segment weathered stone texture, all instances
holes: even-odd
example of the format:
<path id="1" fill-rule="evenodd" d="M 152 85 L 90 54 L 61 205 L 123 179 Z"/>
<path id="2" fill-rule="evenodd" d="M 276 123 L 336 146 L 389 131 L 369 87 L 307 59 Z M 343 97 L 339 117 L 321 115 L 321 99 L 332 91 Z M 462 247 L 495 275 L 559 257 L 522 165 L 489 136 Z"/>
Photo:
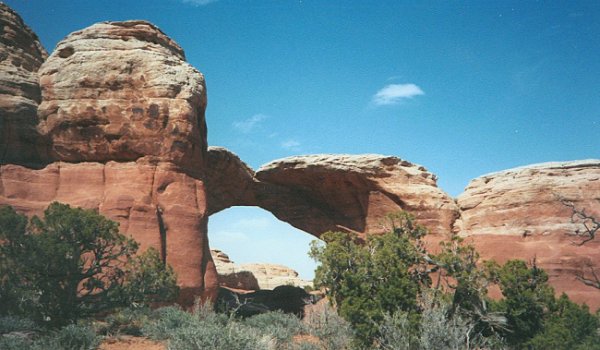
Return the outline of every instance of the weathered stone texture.
<path id="1" fill-rule="evenodd" d="M 61 41 L 39 71 L 43 99 L 38 111 L 40 122 L 39 130 L 52 140 L 51 153 L 55 159 L 69 162 L 90 161 L 104 162 L 112 160 L 129 161 L 144 157 L 173 162 L 190 170 L 200 163 L 206 150 L 206 129 L 204 115 L 206 104 L 206 91 L 203 75 L 186 62 L 182 49 L 154 25 L 144 21 L 99 23 L 71 34 Z"/>
<path id="2" fill-rule="evenodd" d="M 38 122 L 37 115 L 37 106 L 41 98 L 37 72 L 42 63 L 47 56 L 37 37 L 23 22 L 17 13 L 4 4 L 0 2 L 0 164 L 12 163 L 38 166 L 45 160 L 46 146 L 44 140 L 38 134 L 36 128 Z"/>
<path id="3" fill-rule="evenodd" d="M 154 165 L 133 162 L 121 163 L 111 161 L 106 163 L 74 163 L 56 162 L 38 170 L 31 169 L 16 165 L 0 165 L 0 204 L 7 204 L 28 215 L 41 215 L 50 202 L 57 201 L 79 207 L 96 210 L 101 214 L 119 223 L 121 232 L 132 237 L 141 244 L 141 251 L 151 246 L 159 249 L 176 271 L 182 291 L 182 303 L 191 304 L 197 295 L 216 296 L 217 279 L 215 267 L 211 260 L 206 235 L 206 201 L 203 182 L 187 175 L 171 163 L 162 162 Z"/>
<path id="4" fill-rule="evenodd" d="M 600 266 L 600 243 L 598 239 L 588 242 L 582 246 L 575 245 L 572 241 L 581 242 L 582 238 L 572 237 L 573 233 L 585 231 L 580 222 L 571 222 L 572 210 L 560 202 L 560 197 L 572 203 L 579 209 L 585 209 L 586 213 L 600 219 L 600 160 L 585 160 L 570 162 L 537 164 L 486 175 L 472 181 L 456 200 L 462 214 L 455 224 L 455 231 L 475 244 L 483 258 L 496 260 L 501 262 L 511 259 L 533 260 L 550 274 L 550 283 L 560 292 L 566 292 L 574 299 L 580 302 L 586 302 L 594 308 L 600 307 L 600 299 L 598 290 L 584 285 L 575 278 L 575 274 L 590 273 L 590 265 L 598 270 Z"/>
<path id="5" fill-rule="evenodd" d="M 269 210 L 281 219 L 317 236 L 328 230 L 343 230 L 348 229 L 362 233 L 375 233 L 383 231 L 382 220 L 386 214 L 403 210 L 414 214 L 418 222 L 428 227 L 432 233 L 439 235 L 449 234 L 458 212 L 456 205 L 451 197 L 437 187 L 436 177 L 421 166 L 397 158 L 378 155 L 312 155 L 287 158 L 269 163 L 257 171 L 256 178 L 263 183 L 273 185 L 275 195 L 284 188 L 292 198 L 297 198 L 304 203 L 293 205 L 280 205 L 269 198 L 269 193 L 260 193 L 259 205 Z M 328 220 L 321 222 L 318 217 L 307 215 L 305 207 L 320 211 Z"/>

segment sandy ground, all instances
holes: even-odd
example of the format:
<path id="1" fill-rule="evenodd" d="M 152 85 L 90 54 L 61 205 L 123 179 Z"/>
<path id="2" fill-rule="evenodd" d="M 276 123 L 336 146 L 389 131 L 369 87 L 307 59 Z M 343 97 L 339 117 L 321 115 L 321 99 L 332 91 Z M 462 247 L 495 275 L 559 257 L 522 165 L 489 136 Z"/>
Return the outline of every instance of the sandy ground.
<path id="1" fill-rule="evenodd" d="M 166 350 L 167 348 L 166 344 L 159 342 L 140 337 L 126 336 L 119 336 L 121 337 L 110 338 L 106 340 L 100 345 L 99 350 Z"/>

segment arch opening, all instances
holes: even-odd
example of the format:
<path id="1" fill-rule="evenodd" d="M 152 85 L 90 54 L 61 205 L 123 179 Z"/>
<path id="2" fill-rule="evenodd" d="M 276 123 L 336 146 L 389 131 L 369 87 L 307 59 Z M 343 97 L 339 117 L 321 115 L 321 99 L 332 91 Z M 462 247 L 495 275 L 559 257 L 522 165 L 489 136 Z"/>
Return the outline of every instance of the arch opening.
<path id="1" fill-rule="evenodd" d="M 211 215 L 208 221 L 208 236 L 211 249 L 222 250 L 235 264 L 245 264 L 258 263 L 284 265 L 298 272 L 300 279 L 313 281 L 316 264 L 308 255 L 310 242 L 317 238 L 312 235 L 278 219 L 270 212 L 258 207 L 248 206 L 235 206 L 223 210 Z"/>

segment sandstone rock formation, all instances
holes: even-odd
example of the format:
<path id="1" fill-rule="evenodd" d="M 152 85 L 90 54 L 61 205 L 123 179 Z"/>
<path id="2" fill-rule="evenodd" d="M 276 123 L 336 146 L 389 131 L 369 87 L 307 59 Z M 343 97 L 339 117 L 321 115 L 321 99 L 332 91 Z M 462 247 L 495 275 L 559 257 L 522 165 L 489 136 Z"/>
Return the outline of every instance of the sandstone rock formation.
<path id="1" fill-rule="evenodd" d="M 155 26 L 145 21 L 99 23 L 80 31 L 74 32 L 61 41 L 39 71 L 43 99 L 39 107 L 40 131 L 52 140 L 51 153 L 54 158 L 68 162 L 91 161 L 105 162 L 112 160 L 129 161 L 144 157 L 173 162 L 191 169 L 198 166 L 206 149 L 206 129 L 204 115 L 206 104 L 206 92 L 203 75 L 186 62 L 183 51 L 178 45 Z"/>
<path id="2" fill-rule="evenodd" d="M 560 163 L 547 163 L 512 169 L 482 176 L 472 181 L 457 199 L 461 214 L 455 225 L 455 230 L 461 235 L 466 237 L 475 244 L 483 258 L 504 261 L 517 258 L 527 260 L 536 259 L 536 263 L 549 273 L 551 283 L 558 292 L 566 292 L 575 300 L 588 303 L 594 308 L 600 307 L 600 291 L 584 285 L 575 279 L 575 274 L 590 273 L 589 265 L 600 267 L 600 240 L 596 239 L 580 247 L 572 242 L 580 242 L 582 238 L 574 237 L 570 234 L 584 231 L 580 222 L 571 222 L 572 210 L 562 204 L 557 195 L 562 197 L 587 213 L 600 219 L 600 160 L 585 160 L 581 161 Z"/>
<path id="3" fill-rule="evenodd" d="M 387 213 L 406 209 L 440 239 L 452 230 L 474 242 L 484 257 L 502 261 L 510 258 L 533 259 L 550 273 L 552 285 L 579 301 L 586 301 L 594 307 L 600 306 L 599 292 L 576 281 L 573 275 L 600 264 L 599 239 L 578 247 L 570 243 L 574 238 L 566 234 L 582 229 L 569 221 L 571 212 L 554 197 L 556 193 L 593 215 L 600 216 L 600 164 L 598 160 L 532 166 L 486 175 L 472 181 L 456 202 L 436 186 L 436 177 L 419 166 L 395 157 L 375 155 L 318 155 L 293 157 L 271 162 L 255 172 L 232 153 L 222 148 L 207 148 L 205 119 L 206 93 L 203 75 L 185 61 L 183 50 L 155 26 L 144 21 L 102 22 L 72 34 L 59 43 L 49 59 L 35 35 L 9 7 L 0 3 L 0 205 L 9 204 L 26 214 L 39 214 L 53 200 L 96 210 L 121 224 L 121 230 L 143 244 L 159 248 L 165 260 L 173 265 L 183 288 L 183 303 L 190 303 L 196 295 L 215 298 L 218 286 L 217 273 L 210 253 L 206 229 L 209 215 L 235 205 L 261 206 L 280 219 L 317 237 L 328 229 L 366 234 L 382 232 L 381 220 Z"/>
<path id="4" fill-rule="evenodd" d="M 204 293 L 216 295 L 217 278 L 215 269 L 211 260 L 206 235 L 205 195 L 202 181 L 189 176 L 171 163 L 145 164 L 141 162 L 77 163 L 56 162 L 38 170 L 15 165 L 0 165 L 0 205 L 7 204 L 28 215 L 39 215 L 51 202 L 56 201 L 80 207 L 98 210 L 100 214 L 119 222 L 121 232 L 131 236 L 141 244 L 141 251 L 151 246 L 157 248 L 176 271 L 182 291 L 182 303 L 193 303 L 194 297 Z"/>
<path id="5" fill-rule="evenodd" d="M 263 182 L 286 188 L 293 197 L 300 197 L 313 208 L 322 212 L 330 221 L 322 224 L 306 213 L 304 207 L 296 205 L 288 205 L 282 206 L 263 199 L 262 207 L 271 211 L 279 218 L 299 228 L 316 235 L 328 230 L 344 230 L 345 228 L 362 233 L 368 232 L 375 233 L 383 231 L 381 220 L 389 213 L 404 210 L 414 214 L 418 222 L 427 226 L 432 233 L 441 235 L 449 233 L 457 216 L 457 208 L 452 198 L 436 186 L 436 176 L 430 173 L 423 167 L 398 158 L 378 155 L 309 155 L 278 160 L 261 167 L 256 174 L 256 178 Z"/>
<path id="6" fill-rule="evenodd" d="M 38 166 L 45 157 L 45 143 L 36 131 L 37 121 L 37 106 L 41 98 L 37 72 L 41 64 L 47 56 L 36 35 L 25 25 L 20 17 L 14 11 L 4 4 L 0 2 L 0 163 L 25 164 L 31 166 Z"/>
<path id="7" fill-rule="evenodd" d="M 387 213 L 405 210 L 414 214 L 419 222 L 427 226 L 433 233 L 442 235 L 451 233 L 453 223 L 458 214 L 458 209 L 452 198 L 437 187 L 435 175 L 428 172 L 422 167 L 397 158 L 378 155 L 316 155 L 284 158 L 263 166 L 255 173 L 236 156 L 223 148 L 209 147 L 206 180 L 208 190 L 209 210 L 211 214 L 234 205 L 255 205 L 271 212 L 281 220 L 316 236 L 330 230 L 354 231 L 362 234 L 368 232 L 374 233 L 383 231 L 382 221 Z"/>
<path id="8" fill-rule="evenodd" d="M 274 289 L 279 286 L 284 286 L 289 285 L 299 287 L 312 286 L 312 282 L 301 279 L 296 271 L 286 266 L 275 264 L 262 263 L 236 264 L 230 260 L 228 255 L 217 249 L 211 249 L 211 254 L 217 270 L 220 285 L 225 287 L 244 290 Z"/>
<path id="9" fill-rule="evenodd" d="M 187 63 L 180 47 L 151 23 L 137 21 L 100 23 L 72 34 L 58 44 L 53 54 L 42 64 L 45 54 L 35 36 L 10 9 L 1 4 L 2 36 L 0 57 L 9 58 L 0 62 L 1 121 L 0 126 L 2 163 L 28 164 L 37 142 L 48 141 L 50 154 L 47 165 L 37 163 L 35 168 L 10 164 L 0 165 L 0 205 L 7 204 L 28 215 L 40 214 L 47 205 L 54 201 L 96 210 L 119 223 L 121 231 L 139 241 L 143 249 L 151 246 L 156 247 L 174 268 L 182 288 L 181 303 L 192 304 L 196 296 L 217 297 L 217 274 L 210 255 L 206 233 L 207 228 L 206 197 L 202 174 L 206 145 L 206 131 L 204 115 L 206 96 L 203 76 Z M 40 94 L 36 72 L 39 66 Z M 34 133 L 36 124 L 42 135 Z"/>

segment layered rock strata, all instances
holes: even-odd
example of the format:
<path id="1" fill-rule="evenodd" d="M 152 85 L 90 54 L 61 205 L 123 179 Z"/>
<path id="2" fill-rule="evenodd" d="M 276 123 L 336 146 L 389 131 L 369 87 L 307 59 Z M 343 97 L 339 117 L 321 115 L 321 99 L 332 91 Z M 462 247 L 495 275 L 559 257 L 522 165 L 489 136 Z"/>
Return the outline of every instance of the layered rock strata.
<path id="1" fill-rule="evenodd" d="M 594 308 L 600 307 L 600 295 L 599 291 L 576 280 L 575 275 L 586 274 L 591 277 L 591 268 L 600 269 L 600 240 L 596 239 L 579 246 L 585 237 L 573 236 L 577 233 L 583 234 L 585 230 L 581 220 L 572 221 L 572 210 L 560 200 L 571 203 L 577 208 L 596 218 L 600 218 L 600 160 L 585 160 L 571 162 L 538 164 L 485 175 L 471 181 L 465 190 L 457 199 L 461 214 L 455 225 L 456 232 L 475 244 L 484 259 L 493 259 L 501 262 L 512 259 L 536 260 L 537 264 L 549 273 L 551 283 L 558 292 L 566 292 L 572 298 L 580 302 L 586 302 Z"/>
<path id="2" fill-rule="evenodd" d="M 33 166 L 38 166 L 46 160 L 46 144 L 37 131 L 37 106 L 41 99 L 37 72 L 47 55 L 37 37 L 15 12 L 4 4 L 0 2 L 0 164 L 12 163 Z"/>
<path id="3" fill-rule="evenodd" d="M 216 293 L 217 275 L 211 259 L 206 235 L 207 225 L 205 190 L 202 181 L 187 175 L 171 163 L 145 164 L 141 162 L 124 162 L 110 162 L 104 163 L 77 163 L 56 162 L 38 170 L 15 165 L 0 165 L 0 205 L 7 204 L 28 215 L 40 215 L 50 203 L 57 201 L 79 207 L 96 210 L 101 214 L 120 223 L 120 232 L 131 236 L 139 242 L 141 251 L 153 246 L 160 251 L 167 262 L 173 266 L 178 276 L 178 282 L 182 289 L 181 303 L 192 304 L 195 297 L 205 294 L 210 296 Z"/>

